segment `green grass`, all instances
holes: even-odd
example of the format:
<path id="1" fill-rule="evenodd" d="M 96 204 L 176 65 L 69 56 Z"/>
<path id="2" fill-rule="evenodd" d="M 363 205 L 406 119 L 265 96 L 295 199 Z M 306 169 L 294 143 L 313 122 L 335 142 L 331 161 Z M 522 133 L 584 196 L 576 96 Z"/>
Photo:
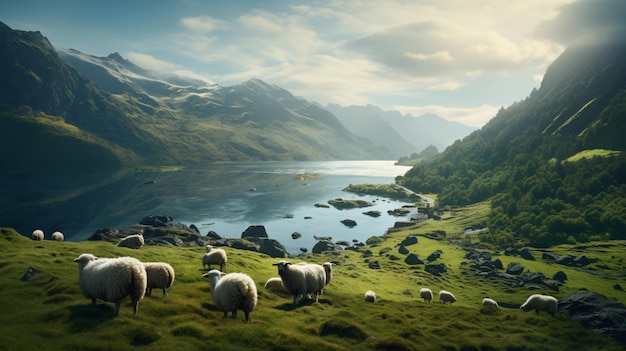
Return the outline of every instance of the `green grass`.
<path id="1" fill-rule="evenodd" d="M 571 162 L 575 162 L 581 159 L 585 158 L 590 159 L 594 157 L 607 157 L 614 156 L 620 153 L 621 151 L 608 150 L 604 149 L 594 149 L 590 150 L 584 150 L 566 159 L 566 161 Z"/>
<path id="2" fill-rule="evenodd" d="M 254 252 L 228 249 L 228 272 L 242 271 L 248 274 L 258 283 L 259 301 L 249 323 L 244 322 L 241 311 L 238 320 L 223 319 L 212 303 L 209 284 L 202 276 L 201 259 L 204 249 L 200 247 L 163 247 L 149 246 L 136 250 L 115 247 L 112 243 L 95 241 L 77 242 L 32 241 L 10 229 L 0 229 L 0 277 L 1 325 L 0 350 L 40 349 L 45 350 L 131 350 L 148 348 L 152 350 L 199 349 L 239 350 L 243 348 L 277 350 L 381 350 L 553 350 L 593 348 L 599 350 L 622 350 L 624 346 L 583 328 L 563 315 L 553 317 L 503 308 L 495 311 L 481 308 L 480 301 L 486 295 L 503 302 L 522 304 L 531 291 L 509 288 L 496 281 L 476 278 L 466 271 L 464 251 L 457 245 L 420 236 L 418 243 L 406 248 L 424 258 L 437 249 L 444 251 L 440 259 L 449 269 L 439 278 L 424 272 L 423 265 L 409 266 L 401 260 L 390 260 L 390 253 L 399 256 L 397 246 L 407 235 L 424 233 L 436 224 L 429 224 L 385 235 L 386 241 L 364 248 L 373 251 L 372 257 L 364 257 L 360 252 L 344 251 L 338 255 L 313 255 L 291 259 L 294 263 L 303 260 L 314 262 L 335 261 L 334 278 L 317 303 L 307 300 L 297 307 L 291 306 L 291 298 L 271 293 L 262 288 L 266 279 L 278 275 L 272 263 L 279 260 Z M 176 269 L 176 279 L 166 298 L 158 291 L 139 302 L 139 313 L 134 316 L 128 299 L 123 303 L 118 317 L 113 318 L 113 304 L 99 301 L 95 308 L 80 292 L 77 282 L 77 266 L 72 260 L 84 251 L 105 257 L 129 255 L 144 261 L 167 261 Z M 626 246 L 623 241 L 600 244 L 556 247 L 553 252 L 562 254 L 584 249 L 585 254 L 599 260 L 592 268 L 611 276 L 605 279 L 577 269 L 542 262 L 499 256 L 505 265 L 512 260 L 523 261 L 528 269 L 550 275 L 561 269 L 570 277 L 556 297 L 563 298 L 583 287 L 626 303 L 626 294 L 610 288 L 617 282 L 626 287 L 621 257 L 626 257 Z M 426 304 L 418 296 L 420 287 L 430 287 L 435 293 L 441 289 L 451 290 L 459 300 L 455 305 Z M 471 209 L 466 209 L 464 215 L 451 216 L 444 225 L 464 227 Z M 41 271 L 34 279 L 24 283 L 20 278 L 31 264 Z M 363 298 L 365 290 L 374 290 L 378 296 L 377 303 L 366 303 Z M 378 261 L 381 269 L 368 269 L 368 261 Z M 480 205 L 471 210 L 480 211 Z M 539 259 L 542 253 L 534 251 Z"/>

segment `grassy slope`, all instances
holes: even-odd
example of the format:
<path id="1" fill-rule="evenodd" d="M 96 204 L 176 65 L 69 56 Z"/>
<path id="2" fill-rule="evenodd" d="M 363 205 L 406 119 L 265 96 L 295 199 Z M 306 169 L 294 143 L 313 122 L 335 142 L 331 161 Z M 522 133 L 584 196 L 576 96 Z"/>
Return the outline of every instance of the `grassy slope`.
<path id="1" fill-rule="evenodd" d="M 423 266 L 409 266 L 400 261 L 391 261 L 387 254 L 379 255 L 380 250 L 388 247 L 399 257 L 396 246 L 407 234 L 429 232 L 435 222 L 389 235 L 383 244 L 368 248 L 375 254 L 368 259 L 380 262 L 381 270 L 369 269 L 361 253 L 346 251 L 337 256 L 311 256 L 312 262 L 337 261 L 333 280 L 318 303 L 306 302 L 296 308 L 292 307 L 290 298 L 267 292 L 263 287 L 266 278 L 277 275 L 272 263 L 278 260 L 257 253 L 228 249 L 228 272 L 240 271 L 248 273 L 258 284 L 259 302 L 248 323 L 244 323 L 241 311 L 238 320 L 226 319 L 213 306 L 208 282 L 201 277 L 203 248 L 145 247 L 139 250 L 119 248 L 108 242 L 35 242 L 8 229 L 0 229 L 0 244 L 3 254 L 0 258 L 0 298 L 2 302 L 0 350 L 42 349 L 127 350 L 149 344 L 151 350 L 204 349 L 236 350 L 241 348 L 287 350 L 359 350 L 367 348 L 392 349 L 462 350 L 471 349 L 546 350 L 581 349 L 581 345 L 608 350 L 619 350 L 625 347 L 585 329 L 563 316 L 552 317 L 503 308 L 497 311 L 480 308 L 480 301 L 486 295 L 503 302 L 521 304 L 531 292 L 526 290 L 509 288 L 496 281 L 478 279 L 464 272 L 464 253 L 458 246 L 421 237 L 418 244 L 409 246 L 410 251 L 424 257 L 438 249 L 444 251 L 441 260 L 449 269 L 441 278 L 425 273 Z M 176 269 L 176 280 L 167 298 L 157 291 L 140 302 L 138 315 L 133 317 L 128 298 L 121 308 L 119 317 L 112 318 L 113 304 L 100 302 L 94 307 L 82 296 L 77 283 L 77 266 L 72 260 L 84 251 L 105 257 L 130 255 L 144 261 L 167 261 Z M 528 269 L 550 276 L 559 269 L 565 271 L 569 279 L 556 297 L 562 298 L 583 287 L 626 302 L 625 294 L 611 288 L 616 282 L 626 286 L 620 257 L 625 257 L 624 243 L 611 242 L 608 246 L 587 245 L 586 256 L 601 258 L 594 268 L 619 278 L 606 279 L 572 268 L 501 256 L 505 266 L 510 260 L 524 261 Z M 441 288 L 454 292 L 458 300 L 455 305 L 425 304 L 417 295 L 422 286 L 430 287 L 435 293 Z M 462 216 L 450 216 L 448 220 L 439 222 L 451 233 L 465 225 Z M 42 271 L 28 283 L 19 280 L 30 265 L 34 265 Z M 380 296 L 375 304 L 363 302 L 363 293 L 371 288 Z M 560 253 L 571 253 L 570 246 L 555 249 Z"/>

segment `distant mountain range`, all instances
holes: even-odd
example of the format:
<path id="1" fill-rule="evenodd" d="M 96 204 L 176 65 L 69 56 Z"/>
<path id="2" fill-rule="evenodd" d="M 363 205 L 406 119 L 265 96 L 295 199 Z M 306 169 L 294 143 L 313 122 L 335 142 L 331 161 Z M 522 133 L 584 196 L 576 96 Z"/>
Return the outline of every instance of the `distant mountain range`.
<path id="1" fill-rule="evenodd" d="M 456 122 L 451 122 L 432 114 L 427 114 L 416 117 L 409 114 L 403 115 L 398 111 L 384 111 L 378 107 L 372 105 L 343 107 L 335 104 L 329 104 L 325 107 L 336 116 L 346 127 L 350 131 L 355 134 L 366 138 L 378 147 L 386 147 L 397 158 L 421 152 L 427 147 L 431 145 L 442 151 L 456 140 L 464 138 L 476 129 Z"/>

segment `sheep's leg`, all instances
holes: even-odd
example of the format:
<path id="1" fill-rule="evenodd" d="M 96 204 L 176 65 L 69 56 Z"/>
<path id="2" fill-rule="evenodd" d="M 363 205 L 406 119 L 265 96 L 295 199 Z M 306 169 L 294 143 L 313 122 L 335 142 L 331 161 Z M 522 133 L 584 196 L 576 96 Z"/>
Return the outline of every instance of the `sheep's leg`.
<path id="1" fill-rule="evenodd" d="M 317 304 L 319 301 L 319 292 L 316 292 L 316 299 L 315 300 Z"/>
<path id="2" fill-rule="evenodd" d="M 121 300 L 117 300 L 116 302 L 115 300 L 115 316 L 118 316 L 119 314 L 119 309 L 121 304 Z"/>
<path id="3" fill-rule="evenodd" d="M 166 288 L 164 288 L 163 291 L 163 296 L 167 296 L 168 293 Z"/>
<path id="4" fill-rule="evenodd" d="M 237 314 L 237 310 L 236 309 L 232 311 L 232 319 L 236 319 Z"/>
<path id="5" fill-rule="evenodd" d="M 146 291 L 145 295 L 148 297 L 151 295 L 151 290 L 152 290 L 151 288 L 147 288 Z"/>
<path id="6" fill-rule="evenodd" d="M 294 295 L 293 303 L 294 305 L 298 304 L 298 295 L 296 292 Z"/>
<path id="7" fill-rule="evenodd" d="M 244 311 L 245 317 L 246 322 L 249 322 L 250 318 L 250 311 L 246 311 L 248 310 Z"/>
<path id="8" fill-rule="evenodd" d="M 132 302 L 133 310 L 133 314 L 136 315 L 138 310 L 138 305 L 139 301 L 137 300 L 133 301 Z M 121 301 L 120 302 L 121 304 Z"/>

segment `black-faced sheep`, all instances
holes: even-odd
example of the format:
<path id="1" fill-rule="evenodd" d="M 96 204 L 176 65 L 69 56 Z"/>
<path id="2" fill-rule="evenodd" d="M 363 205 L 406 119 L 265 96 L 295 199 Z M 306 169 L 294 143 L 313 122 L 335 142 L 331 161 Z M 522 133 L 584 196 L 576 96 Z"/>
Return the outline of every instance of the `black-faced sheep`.
<path id="1" fill-rule="evenodd" d="M 326 280 L 326 273 L 323 267 L 318 264 L 297 264 L 295 265 L 285 260 L 281 260 L 281 261 L 272 265 L 278 266 L 278 272 L 287 291 L 294 297 L 293 304 L 297 304 L 299 295 L 300 296 L 316 293 L 316 302 L 319 302 L 319 295 L 324 288 Z"/>
<path id="2" fill-rule="evenodd" d="M 330 262 L 326 262 L 322 264 L 323 269 L 324 267 L 326 277 L 325 284 L 326 285 L 330 284 L 330 283 L 332 280 L 332 270 L 335 265 L 335 264 Z"/>
<path id="3" fill-rule="evenodd" d="M 376 297 L 377 297 L 376 293 L 370 290 L 369 290 L 365 292 L 364 297 L 365 301 L 368 302 L 372 302 L 372 303 L 376 302 Z"/>
<path id="4" fill-rule="evenodd" d="M 166 296 L 168 294 L 168 290 L 172 285 L 175 279 L 175 272 L 173 268 L 170 264 L 162 262 L 144 262 L 144 266 L 147 274 L 147 279 L 146 296 L 150 296 L 153 288 L 162 289 L 163 291 L 163 296 Z"/>
<path id="5" fill-rule="evenodd" d="M 235 273 L 225 274 L 217 270 L 212 270 L 202 276 L 208 278 L 210 282 L 213 301 L 217 309 L 224 312 L 224 318 L 226 318 L 228 312 L 232 312 L 232 318 L 235 319 L 237 310 L 243 310 L 246 322 L 250 320 L 250 314 L 256 307 L 258 297 L 255 282 L 247 275 L 243 273 Z"/>
<path id="6" fill-rule="evenodd" d="M 138 249 L 142 247 L 144 244 L 144 239 L 143 235 L 141 233 L 137 234 L 130 235 L 122 239 L 117 245 L 119 247 L 126 247 L 134 249 Z"/>
<path id="7" fill-rule="evenodd" d="M 429 303 L 432 301 L 433 297 L 433 293 L 432 293 L 431 289 L 427 288 L 421 288 L 420 291 L 420 296 L 425 302 Z"/>
<path id="8" fill-rule="evenodd" d="M 37 229 L 33 231 L 31 235 L 31 239 L 34 240 L 39 241 L 44 240 L 44 232 L 41 230 L 39 229 Z"/>
<path id="9" fill-rule="evenodd" d="M 147 282 L 146 272 L 143 265 L 139 260 L 130 257 L 108 258 L 98 258 L 91 254 L 82 254 L 73 261 L 78 263 L 79 275 L 79 285 L 82 292 L 85 297 L 91 300 L 94 306 L 96 303 L 96 299 L 115 303 L 115 316 L 119 315 L 119 310 L 122 300 L 127 296 L 131 297 L 133 309 L 133 313 L 137 314 L 138 304 L 139 300 L 143 298 L 146 290 Z"/>
<path id="10" fill-rule="evenodd" d="M 482 301 L 482 305 L 483 307 L 487 307 L 488 306 L 497 308 L 499 307 L 498 303 L 494 300 L 490 298 L 484 298 Z"/>
<path id="11" fill-rule="evenodd" d="M 216 264 L 220 266 L 220 271 L 224 272 L 226 267 L 227 259 L 227 255 L 225 250 L 218 248 L 214 248 L 210 245 L 206 245 L 206 252 L 202 258 L 203 268 L 208 265 L 210 271 L 212 264 Z"/>
<path id="12" fill-rule="evenodd" d="M 447 302 L 451 304 L 457 301 L 454 295 L 450 292 L 445 290 L 441 290 L 439 293 L 439 298 L 440 302 L 445 304 Z"/>
<path id="13" fill-rule="evenodd" d="M 64 237 L 63 233 L 59 232 L 60 231 L 56 231 L 51 235 L 51 239 L 57 241 L 64 241 Z"/>
<path id="14" fill-rule="evenodd" d="M 520 306 L 520 310 L 527 312 L 535 309 L 537 316 L 541 310 L 554 316 L 558 309 L 558 300 L 553 296 L 537 294 L 533 294 L 527 299 L 525 303 Z"/>

